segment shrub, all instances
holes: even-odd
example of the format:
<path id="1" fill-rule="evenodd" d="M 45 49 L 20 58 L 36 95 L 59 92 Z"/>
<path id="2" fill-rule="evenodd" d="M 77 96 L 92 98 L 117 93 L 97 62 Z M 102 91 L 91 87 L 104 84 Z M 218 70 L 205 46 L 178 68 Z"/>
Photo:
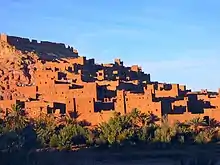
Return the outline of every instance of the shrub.
<path id="1" fill-rule="evenodd" d="M 37 120 L 36 120 L 34 124 L 34 128 L 36 132 L 38 141 L 39 141 L 41 145 L 45 147 L 48 146 L 49 142 L 50 142 L 50 138 L 56 133 L 56 126 L 54 118 L 51 116 L 42 116 Z"/>
<path id="2" fill-rule="evenodd" d="M 82 127 L 77 124 L 70 124 L 65 126 L 59 131 L 59 132 L 56 136 L 56 134 L 51 137 L 50 142 L 50 146 L 53 147 L 58 147 L 60 149 L 70 149 L 72 145 L 86 144 L 87 136 L 88 138 L 86 129 Z"/>
<path id="3" fill-rule="evenodd" d="M 172 139 L 173 138 L 175 137 L 177 132 L 176 125 L 172 126 L 169 124 L 166 117 L 164 117 L 161 122 L 161 126 L 160 127 L 156 129 L 155 134 L 155 136 L 154 141 L 159 142 L 166 143 L 170 143 Z"/>
<path id="4" fill-rule="evenodd" d="M 135 132 L 132 126 L 132 121 L 130 117 L 125 115 L 122 116 L 118 114 L 115 114 L 108 122 L 104 122 L 99 125 L 99 141 L 104 142 L 106 142 L 111 145 L 115 143 L 119 144 L 120 143 L 124 142 L 126 140 L 132 139 L 133 136 L 134 138 L 134 134 Z"/>
<path id="5" fill-rule="evenodd" d="M 194 141 L 199 144 L 203 144 L 211 142 L 213 139 L 215 134 L 215 130 L 213 129 L 208 129 L 206 130 L 201 131 L 194 137 Z"/>

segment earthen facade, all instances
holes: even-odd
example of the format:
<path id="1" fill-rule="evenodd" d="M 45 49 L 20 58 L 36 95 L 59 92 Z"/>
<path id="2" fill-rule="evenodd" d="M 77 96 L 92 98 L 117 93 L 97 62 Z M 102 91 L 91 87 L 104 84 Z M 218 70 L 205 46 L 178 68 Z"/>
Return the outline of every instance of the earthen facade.
<path id="1" fill-rule="evenodd" d="M 77 112 L 80 120 L 86 120 L 94 125 L 107 120 L 112 116 L 115 111 L 124 114 L 131 112 L 135 108 L 147 113 L 152 113 L 160 117 L 164 115 L 168 116 L 169 121 L 173 122 L 176 120 L 184 121 L 197 116 L 214 118 L 220 121 L 220 92 L 216 93 L 203 90 L 200 92 L 192 92 L 183 85 L 154 82 L 150 81 L 150 74 L 144 73 L 140 67 L 136 65 L 129 67 L 124 66 L 120 59 L 115 59 L 114 63 L 106 64 L 96 64 L 94 59 L 87 59 L 78 55 L 78 53 L 74 48 L 60 44 L 48 42 L 39 42 L 32 40 L 0 34 L 0 40 L 1 44 L 0 51 L 0 107 L 3 111 L 3 116 L 7 109 L 10 109 L 12 104 L 20 104 L 26 111 L 30 117 L 37 118 L 41 113 L 59 115 L 70 115 Z"/>

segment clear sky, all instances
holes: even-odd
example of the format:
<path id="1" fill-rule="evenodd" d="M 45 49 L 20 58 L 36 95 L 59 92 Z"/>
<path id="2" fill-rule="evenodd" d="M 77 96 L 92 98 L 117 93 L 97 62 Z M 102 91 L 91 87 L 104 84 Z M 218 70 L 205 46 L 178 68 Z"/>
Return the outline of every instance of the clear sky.
<path id="1" fill-rule="evenodd" d="M 197 90 L 201 88 L 215 90 L 220 86 L 220 4 L 220 0 L 61 0 L 0 0 L 0 31 L 12 35 L 32 38 L 40 40 L 47 40 L 66 43 L 77 48 L 80 54 L 89 58 L 95 58 L 97 62 L 102 62 L 106 63 L 111 62 L 116 58 L 120 58 L 124 61 L 125 65 L 137 64 L 141 65 L 145 72 L 151 73 L 152 80 L 156 80 L 164 82 L 186 84 L 188 88 Z"/>

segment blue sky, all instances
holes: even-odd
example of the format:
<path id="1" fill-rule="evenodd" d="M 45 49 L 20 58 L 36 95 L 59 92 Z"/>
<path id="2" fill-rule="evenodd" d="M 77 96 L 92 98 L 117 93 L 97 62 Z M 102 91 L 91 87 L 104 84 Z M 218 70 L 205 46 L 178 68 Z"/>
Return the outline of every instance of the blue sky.
<path id="1" fill-rule="evenodd" d="M 0 0 L 0 10 L 1 20 L 0 31 L 8 34 L 42 40 L 47 40 L 66 43 L 73 46 L 78 50 L 80 54 L 89 58 L 95 58 L 97 62 L 101 62 L 106 63 L 111 62 L 116 58 L 120 58 L 124 61 L 125 65 L 137 64 L 141 65 L 145 72 L 151 73 L 152 80 L 164 82 L 186 84 L 188 88 L 199 90 L 200 88 L 214 90 L 220 87 L 219 65 L 220 61 L 220 0 L 115 0 L 12 0 Z"/>

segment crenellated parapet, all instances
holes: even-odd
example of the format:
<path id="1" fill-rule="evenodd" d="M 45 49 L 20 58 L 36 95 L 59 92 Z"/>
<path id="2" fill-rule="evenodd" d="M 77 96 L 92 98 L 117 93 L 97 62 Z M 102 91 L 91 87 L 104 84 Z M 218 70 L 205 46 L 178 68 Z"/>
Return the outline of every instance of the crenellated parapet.
<path id="1" fill-rule="evenodd" d="M 0 40 L 3 41 L 7 42 L 11 45 L 16 47 L 15 48 L 24 52 L 34 52 L 38 54 L 42 59 L 54 59 L 59 58 L 74 57 L 78 57 L 78 51 L 72 47 L 68 45 L 66 47 L 66 45 L 62 43 L 50 42 L 46 41 L 42 41 L 38 42 L 37 40 L 30 40 L 27 38 L 18 37 L 14 36 L 9 36 L 5 34 L 0 34 Z"/>
<path id="2" fill-rule="evenodd" d="M 0 41 L 4 41 L 7 42 L 7 35 L 2 33 L 1 35 L 0 33 Z"/>

